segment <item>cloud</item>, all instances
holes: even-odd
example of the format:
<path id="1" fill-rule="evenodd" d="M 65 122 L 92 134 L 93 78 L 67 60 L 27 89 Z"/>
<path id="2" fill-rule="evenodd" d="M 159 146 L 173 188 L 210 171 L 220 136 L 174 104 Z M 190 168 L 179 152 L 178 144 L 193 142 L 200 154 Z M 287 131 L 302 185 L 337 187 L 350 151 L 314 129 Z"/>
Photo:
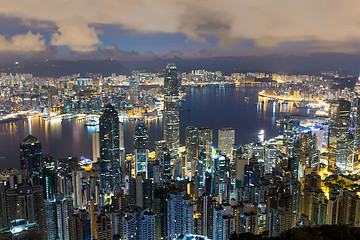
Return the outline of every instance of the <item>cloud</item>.
<path id="1" fill-rule="evenodd" d="M 17 52 L 34 52 L 45 51 L 47 48 L 45 44 L 45 39 L 44 41 L 43 36 L 38 33 L 34 34 L 30 31 L 29 31 L 25 34 L 17 34 L 12 36 L 11 39 L 7 40 L 4 35 L 0 35 L 0 52 L 14 51 Z"/>
<path id="2" fill-rule="evenodd" d="M 98 24 L 111 24 L 123 29 L 127 29 L 142 33 L 165 33 L 169 34 L 182 33 L 192 40 L 202 43 L 206 43 L 207 36 L 215 36 L 218 40 L 218 46 L 222 48 L 231 48 L 249 40 L 253 42 L 252 47 L 258 49 L 268 49 L 275 48 L 285 42 L 292 43 L 301 42 L 306 43 L 306 49 L 313 52 L 320 51 L 360 52 L 356 42 L 360 42 L 360 25 L 358 19 L 360 12 L 360 1 L 356 0 L 339 1 L 335 0 L 304 0 L 300 1 L 278 0 L 225 0 L 221 1 L 211 0 L 175 0 L 171 1 L 163 0 L 110 0 L 106 1 L 86 0 L 78 0 L 74 1 L 66 0 L 59 1 L 47 0 L 11 0 L 0 0 L 0 14 L 9 17 L 17 17 L 28 23 L 35 22 L 48 26 L 56 26 L 51 36 L 51 44 L 55 46 L 68 46 L 71 50 L 83 52 L 96 50 L 101 41 L 101 34 L 93 25 Z M 348 43 L 352 47 L 345 47 Z"/>
<path id="3" fill-rule="evenodd" d="M 94 27 L 89 27 L 87 23 L 83 21 L 75 20 L 73 21 L 62 21 L 57 23 L 58 27 L 58 32 L 53 34 L 51 40 L 51 44 L 55 46 L 69 46 L 73 51 L 86 52 L 97 50 L 96 49 L 95 45 L 102 43 L 98 38 L 98 34 Z"/>

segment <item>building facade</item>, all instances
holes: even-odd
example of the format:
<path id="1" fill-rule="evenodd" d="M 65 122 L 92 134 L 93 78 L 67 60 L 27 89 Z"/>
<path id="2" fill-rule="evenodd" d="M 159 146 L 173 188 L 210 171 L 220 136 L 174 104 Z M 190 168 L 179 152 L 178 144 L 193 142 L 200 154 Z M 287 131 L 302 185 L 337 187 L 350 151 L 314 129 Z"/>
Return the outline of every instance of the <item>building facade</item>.
<path id="1" fill-rule="evenodd" d="M 101 183 L 102 189 L 106 192 L 114 191 L 120 182 L 121 176 L 120 161 L 119 138 L 119 121 L 118 114 L 114 107 L 110 105 L 106 105 L 102 111 L 101 111 L 99 124 L 100 150 L 100 167 Z"/>
<path id="2" fill-rule="evenodd" d="M 173 64 L 168 64 L 165 71 L 164 84 L 164 139 L 168 144 L 168 145 L 172 158 L 177 158 L 179 145 L 179 123 L 180 115 L 179 117 L 180 110 L 179 99 L 180 101 L 179 94 L 180 80 L 179 80 L 176 66 Z"/>

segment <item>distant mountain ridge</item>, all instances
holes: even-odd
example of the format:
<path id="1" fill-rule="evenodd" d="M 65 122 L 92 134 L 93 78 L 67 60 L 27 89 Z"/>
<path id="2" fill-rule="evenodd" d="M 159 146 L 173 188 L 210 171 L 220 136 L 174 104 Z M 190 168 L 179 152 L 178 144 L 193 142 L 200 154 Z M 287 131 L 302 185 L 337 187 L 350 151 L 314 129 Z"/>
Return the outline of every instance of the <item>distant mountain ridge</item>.
<path id="1" fill-rule="evenodd" d="M 192 70 L 202 69 L 210 71 L 221 71 L 227 74 L 235 72 L 266 72 L 270 73 L 279 72 L 283 72 L 291 74 L 312 74 L 317 75 L 324 71 L 338 71 L 343 76 L 349 74 L 358 75 L 360 68 L 360 55 L 355 55 L 335 53 L 315 53 L 305 56 L 299 56 L 291 55 L 287 56 L 278 54 L 258 56 L 236 56 L 189 59 L 179 57 L 175 57 L 171 59 L 157 58 L 152 61 L 121 62 L 129 69 L 135 69 L 154 70 L 158 71 L 165 68 L 166 64 L 170 62 L 176 64 L 179 72 L 188 72 Z"/>
<path id="2" fill-rule="evenodd" d="M 29 62 L 14 64 L 7 65 L 0 67 L 0 72 L 13 73 L 11 74 L 20 73 L 30 73 L 37 77 L 57 77 L 70 75 L 79 73 L 83 75 L 87 73 L 102 74 L 105 76 L 109 76 L 113 73 L 120 74 L 128 74 L 131 72 L 117 61 L 111 60 L 81 60 L 77 61 L 55 60 L 48 60 L 50 61 L 39 62 L 35 63 Z"/>
<path id="3" fill-rule="evenodd" d="M 291 74 L 312 74 L 316 75 L 321 73 L 321 71 L 337 71 L 343 76 L 350 74 L 357 76 L 360 70 L 360 55 L 355 55 L 335 53 L 314 53 L 306 56 L 282 55 L 246 56 L 195 58 L 182 58 L 180 57 L 166 58 L 157 57 L 152 59 L 127 61 L 107 60 L 79 60 L 75 61 L 63 60 L 52 60 L 40 62 L 21 62 L 18 64 L 8 64 L 0 67 L 0 72 L 13 73 L 31 73 L 35 76 L 45 76 L 56 77 L 70 75 L 78 73 L 83 74 L 88 73 L 101 74 L 107 77 L 113 73 L 118 74 L 130 74 L 132 70 L 143 70 L 147 72 L 160 72 L 166 67 L 167 63 L 176 63 L 179 72 L 190 72 L 191 70 L 202 69 L 210 71 L 221 71 L 227 74 L 234 72 L 285 72 Z"/>

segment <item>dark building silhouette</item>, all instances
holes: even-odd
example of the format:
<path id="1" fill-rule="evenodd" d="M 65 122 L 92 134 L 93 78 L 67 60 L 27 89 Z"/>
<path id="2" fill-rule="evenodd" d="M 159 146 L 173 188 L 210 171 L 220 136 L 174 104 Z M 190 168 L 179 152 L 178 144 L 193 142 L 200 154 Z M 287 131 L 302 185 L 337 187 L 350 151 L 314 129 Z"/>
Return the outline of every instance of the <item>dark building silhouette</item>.
<path id="1" fill-rule="evenodd" d="M 100 167 L 101 183 L 102 189 L 106 192 L 113 191 L 117 187 L 120 182 L 121 177 L 120 176 L 121 172 L 120 167 L 119 130 L 119 121 L 118 114 L 114 107 L 110 105 L 106 105 L 103 109 L 100 114 L 99 126 L 100 144 Z"/>
<path id="2" fill-rule="evenodd" d="M 42 151 L 41 142 L 35 137 L 31 135 L 29 135 L 21 142 L 20 147 L 20 165 L 21 169 L 25 175 L 25 177 L 32 178 L 38 178 L 39 175 L 41 171 L 42 165 Z"/>
<path id="3" fill-rule="evenodd" d="M 176 158 L 178 154 L 179 142 L 179 114 L 180 110 L 179 101 L 179 89 L 180 83 L 176 66 L 173 64 L 168 64 L 165 71 L 164 84 L 164 138 L 168 145 L 172 158 Z"/>

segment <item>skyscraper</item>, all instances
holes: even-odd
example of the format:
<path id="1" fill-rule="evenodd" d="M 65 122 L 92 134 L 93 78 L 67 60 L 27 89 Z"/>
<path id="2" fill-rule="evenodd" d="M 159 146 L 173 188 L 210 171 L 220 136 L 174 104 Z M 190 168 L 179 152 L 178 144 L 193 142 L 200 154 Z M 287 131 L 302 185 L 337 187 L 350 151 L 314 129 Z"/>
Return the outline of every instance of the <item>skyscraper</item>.
<path id="1" fill-rule="evenodd" d="M 165 185 L 161 183 L 159 183 L 154 185 L 154 195 L 153 206 L 152 208 L 155 214 L 155 231 L 156 239 L 166 239 L 167 237 L 167 205 L 168 185 Z"/>
<path id="2" fill-rule="evenodd" d="M 136 124 L 134 131 L 134 149 L 147 149 L 148 147 L 148 137 L 147 128 L 144 122 L 140 122 Z"/>
<path id="3" fill-rule="evenodd" d="M 194 204 L 192 199 L 187 195 L 182 192 L 178 191 L 169 195 L 167 202 L 167 223 L 168 239 L 173 239 L 180 234 L 188 234 L 194 232 Z"/>
<path id="4" fill-rule="evenodd" d="M 41 176 L 41 184 L 43 188 L 44 192 L 44 199 L 48 199 L 52 198 L 56 191 L 56 178 L 57 174 L 55 168 L 55 163 L 54 158 L 50 155 L 45 155 L 43 159 L 43 166 Z"/>
<path id="5" fill-rule="evenodd" d="M 218 130 L 218 150 L 230 157 L 232 156 L 232 147 L 235 143 L 235 129 L 234 129 L 231 127 L 223 127 Z"/>
<path id="6" fill-rule="evenodd" d="M 47 235 L 48 239 L 56 239 L 57 236 L 59 240 L 70 240 L 75 239 L 73 230 L 74 226 L 73 217 L 74 211 L 71 196 L 64 197 L 60 194 L 61 195 L 56 195 L 54 199 L 49 199 L 45 200 L 46 215 L 47 223 Z"/>
<path id="7" fill-rule="evenodd" d="M 199 133 L 199 155 L 201 152 L 205 152 L 206 156 L 206 166 L 209 167 L 210 167 L 211 163 L 211 157 L 212 151 L 211 151 L 213 135 L 212 129 L 209 127 L 203 127 L 198 129 Z"/>
<path id="8" fill-rule="evenodd" d="M 185 143 L 187 160 L 190 161 L 193 159 L 194 159 L 198 158 L 199 152 L 199 136 L 198 129 L 197 127 L 189 126 L 185 128 Z"/>
<path id="9" fill-rule="evenodd" d="M 354 91 L 355 95 L 352 101 L 351 115 L 352 119 L 351 125 L 354 129 L 354 136 L 350 146 L 351 149 L 350 156 L 348 156 L 348 161 L 349 163 L 348 170 L 352 171 L 355 170 L 357 164 L 359 160 L 360 150 L 360 76 L 357 82 L 354 87 Z"/>
<path id="10" fill-rule="evenodd" d="M 21 170 L 25 173 L 27 177 L 31 178 L 36 177 L 40 174 L 42 165 L 42 150 L 41 143 L 38 139 L 31 135 L 29 135 L 21 142 L 20 147 L 20 160 Z"/>
<path id="11" fill-rule="evenodd" d="M 106 192 L 113 191 L 117 186 L 120 182 L 121 177 L 120 164 L 119 137 L 119 120 L 117 112 L 112 105 L 106 105 L 100 114 L 100 124 L 99 128 L 100 142 L 100 167 L 101 183 L 102 189 Z"/>
<path id="12" fill-rule="evenodd" d="M 43 189 L 40 185 L 36 185 L 22 184 L 16 188 L 10 189 L 6 191 L 6 204 L 8 216 L 8 221 L 19 219 L 24 219 L 30 223 L 36 223 L 39 225 L 39 229 L 43 239 L 47 239 L 46 226 L 46 215 L 44 209 L 44 204 Z"/>
<path id="13" fill-rule="evenodd" d="M 97 216 L 96 221 L 95 235 L 95 239 L 112 239 L 111 236 L 111 220 L 103 211 L 101 214 Z"/>
<path id="14" fill-rule="evenodd" d="M 120 167 L 123 172 L 126 168 L 126 158 L 125 153 L 124 136 L 124 126 L 123 122 L 120 121 L 119 124 L 119 139 L 120 161 Z"/>
<path id="15" fill-rule="evenodd" d="M 120 151 L 124 151 L 125 150 L 124 139 L 124 126 L 123 122 L 119 122 L 119 143 Z"/>
<path id="16" fill-rule="evenodd" d="M 153 213 L 147 209 L 146 209 L 142 211 L 139 209 L 131 209 L 131 211 L 126 212 L 126 217 L 124 218 L 123 229 L 124 236 L 120 239 L 125 239 L 150 240 L 155 240 L 155 217 L 154 213 Z"/>
<path id="17" fill-rule="evenodd" d="M 0 173 L 0 228 L 2 229 L 8 226 L 7 216 L 6 205 L 6 200 L 5 196 L 7 185 L 6 187 L 6 182 L 3 176 Z"/>
<path id="18" fill-rule="evenodd" d="M 172 158 L 176 158 L 178 154 L 179 142 L 179 113 L 180 109 L 179 102 L 179 90 L 180 82 L 178 78 L 178 74 L 176 66 L 173 64 L 168 64 L 165 71 L 164 84 L 164 137 L 165 141 L 167 141 L 170 152 Z"/>
<path id="19" fill-rule="evenodd" d="M 97 163 L 100 158 L 100 138 L 99 131 L 96 131 L 92 133 L 92 146 L 93 156 L 93 160 L 94 164 L 96 161 Z"/>
<path id="20" fill-rule="evenodd" d="M 155 153 L 155 160 L 157 160 L 161 162 L 164 154 L 164 152 L 167 148 L 168 150 L 167 143 L 165 140 L 161 140 L 159 141 L 155 141 L 154 147 Z"/>
<path id="21" fill-rule="evenodd" d="M 186 175 L 191 178 L 195 173 L 198 169 L 199 165 L 199 150 L 200 152 L 199 145 L 199 132 L 197 127 L 189 126 L 185 128 L 185 138 L 186 158 L 185 167 L 186 171 Z"/>
<path id="22" fill-rule="evenodd" d="M 161 177 L 164 179 L 171 179 L 171 158 L 169 150 L 167 146 L 167 142 L 164 140 L 160 140 L 162 141 L 156 141 L 155 144 L 154 149 L 155 147 L 155 160 L 160 162 L 160 169 Z"/>
<path id="23" fill-rule="evenodd" d="M 140 122 L 136 124 L 134 131 L 134 144 L 135 152 L 136 170 L 136 174 L 141 174 L 146 178 L 147 178 L 147 174 L 148 154 L 148 136 L 147 129 L 146 125 L 142 122 Z"/>
<path id="24" fill-rule="evenodd" d="M 328 169 L 331 173 L 335 171 L 335 166 L 342 168 L 346 168 L 348 164 L 347 159 L 348 154 L 349 136 L 350 114 L 350 102 L 342 99 L 331 101 L 330 110 L 330 119 L 329 142 L 329 148 Z"/>
<path id="25" fill-rule="evenodd" d="M 89 213 L 84 209 L 78 209 L 74 211 L 73 219 L 74 217 L 73 225 L 74 223 L 74 239 L 81 240 L 90 240 L 91 238 L 90 220 Z"/>
<path id="26" fill-rule="evenodd" d="M 18 170 L 14 169 L 7 169 L 0 172 L 0 227 L 1 229 L 11 226 L 9 225 L 10 221 L 10 219 L 8 222 L 8 217 L 6 199 L 6 192 L 8 189 L 17 188 L 18 185 L 22 183 L 22 178 L 21 174 Z"/>

